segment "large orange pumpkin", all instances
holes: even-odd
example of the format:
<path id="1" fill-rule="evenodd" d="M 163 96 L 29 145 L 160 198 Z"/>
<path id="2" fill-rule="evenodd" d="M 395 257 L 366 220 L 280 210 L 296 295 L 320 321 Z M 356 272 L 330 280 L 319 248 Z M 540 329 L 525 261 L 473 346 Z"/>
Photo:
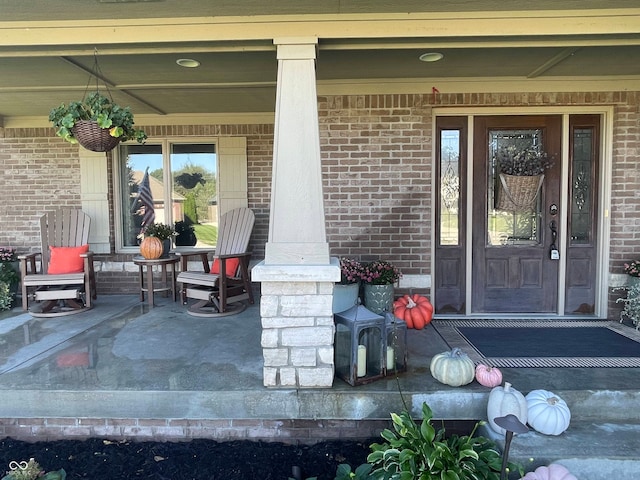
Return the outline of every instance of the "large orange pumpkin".
<path id="1" fill-rule="evenodd" d="M 145 237 L 142 241 L 140 245 L 140 252 L 143 257 L 147 259 L 159 259 L 163 252 L 163 242 L 156 237 Z"/>
<path id="2" fill-rule="evenodd" d="M 422 329 L 431 322 L 433 314 L 433 307 L 428 298 L 416 294 L 411 295 L 405 295 L 394 302 L 394 315 L 406 322 L 408 328 Z"/>

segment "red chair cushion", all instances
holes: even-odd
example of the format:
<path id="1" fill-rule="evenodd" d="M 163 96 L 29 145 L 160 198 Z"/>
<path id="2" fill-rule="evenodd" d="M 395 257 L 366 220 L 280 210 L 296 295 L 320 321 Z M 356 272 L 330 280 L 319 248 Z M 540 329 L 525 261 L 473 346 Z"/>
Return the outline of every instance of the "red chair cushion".
<path id="1" fill-rule="evenodd" d="M 81 273 L 84 271 L 84 261 L 79 255 L 88 252 L 89 248 L 88 244 L 77 247 L 56 247 L 50 246 L 50 258 L 47 273 L 52 274 Z"/>
<path id="2" fill-rule="evenodd" d="M 225 263 L 226 277 L 234 277 L 237 271 L 240 262 L 240 258 L 236 257 L 227 258 Z M 219 259 L 216 258 L 214 261 L 210 271 L 211 274 L 220 274 L 220 264 Z"/>

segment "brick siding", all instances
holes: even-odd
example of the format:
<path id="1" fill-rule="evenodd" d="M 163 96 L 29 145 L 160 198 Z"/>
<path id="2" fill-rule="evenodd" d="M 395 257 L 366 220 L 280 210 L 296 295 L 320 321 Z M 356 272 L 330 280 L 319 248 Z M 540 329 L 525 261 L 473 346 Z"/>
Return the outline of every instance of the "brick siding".
<path id="1" fill-rule="evenodd" d="M 318 100 L 321 148 L 328 240 L 332 255 L 344 255 L 366 260 L 377 258 L 392 259 L 406 274 L 429 275 L 431 258 L 431 206 L 432 108 L 451 106 L 572 106 L 613 105 L 613 126 L 611 205 L 609 214 L 611 234 L 609 255 L 610 273 L 622 275 L 622 263 L 640 257 L 640 168 L 637 162 L 640 145 L 640 108 L 637 92 L 567 92 L 563 93 L 493 93 L 418 95 L 378 95 L 320 96 Z M 51 128 L 0 129 L 0 163 L 3 173 L 0 177 L 0 245 L 13 245 L 21 252 L 36 250 L 39 240 L 37 217 L 51 205 L 79 207 L 80 202 L 78 149 L 55 137 Z M 263 259 L 268 227 L 273 125 L 197 125 L 144 127 L 150 136 L 242 135 L 247 137 L 249 206 L 256 212 L 256 225 L 251 241 L 255 260 Z M 130 291 L 136 280 L 135 272 L 118 274 L 98 272 L 99 294 Z M 619 310 L 611 294 L 609 318 L 614 318 Z M 110 184 L 110 203 L 113 204 L 113 188 Z"/>

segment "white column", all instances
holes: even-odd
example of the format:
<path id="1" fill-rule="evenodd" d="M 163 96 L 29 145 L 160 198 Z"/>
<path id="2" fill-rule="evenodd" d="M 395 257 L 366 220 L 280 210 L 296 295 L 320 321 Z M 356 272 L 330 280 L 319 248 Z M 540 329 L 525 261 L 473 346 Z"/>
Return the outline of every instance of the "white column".
<path id="1" fill-rule="evenodd" d="M 269 235 L 265 253 L 265 264 L 329 264 L 329 254 L 325 228 L 316 87 L 315 64 L 317 39 L 287 39 L 277 41 L 278 70 L 271 197 Z"/>
<path id="2" fill-rule="evenodd" d="M 317 38 L 290 38 L 274 40 L 277 45 L 278 71 L 269 233 L 264 262 L 252 268 L 252 279 L 262 283 L 261 293 L 262 341 L 264 362 L 263 379 L 265 387 L 306 388 L 331 387 L 334 376 L 334 327 L 332 309 L 333 284 L 341 278 L 338 262 L 330 259 L 325 229 L 315 71 L 315 62 Z"/>

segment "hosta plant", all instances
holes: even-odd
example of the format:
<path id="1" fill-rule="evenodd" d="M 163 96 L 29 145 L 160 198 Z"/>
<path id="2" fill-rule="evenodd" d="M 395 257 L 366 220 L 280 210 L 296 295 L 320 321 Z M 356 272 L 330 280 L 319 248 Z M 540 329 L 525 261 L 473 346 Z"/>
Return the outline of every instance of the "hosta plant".
<path id="1" fill-rule="evenodd" d="M 371 451 L 367 460 L 373 467 L 370 478 L 403 480 L 454 479 L 461 480 L 468 479 L 477 480 L 484 479 L 499 480 L 502 466 L 502 458 L 493 442 L 481 436 L 474 436 L 479 423 L 469 435 L 447 435 L 444 428 L 436 429 L 432 423 L 433 414 L 429 406 L 423 402 L 422 409 L 422 422 L 418 425 L 407 411 L 397 414 L 392 414 L 393 430 L 385 429 L 381 434 L 386 442 L 379 444 L 375 443 L 371 445 Z M 510 462 L 508 468 L 523 473 L 522 469 Z"/>

